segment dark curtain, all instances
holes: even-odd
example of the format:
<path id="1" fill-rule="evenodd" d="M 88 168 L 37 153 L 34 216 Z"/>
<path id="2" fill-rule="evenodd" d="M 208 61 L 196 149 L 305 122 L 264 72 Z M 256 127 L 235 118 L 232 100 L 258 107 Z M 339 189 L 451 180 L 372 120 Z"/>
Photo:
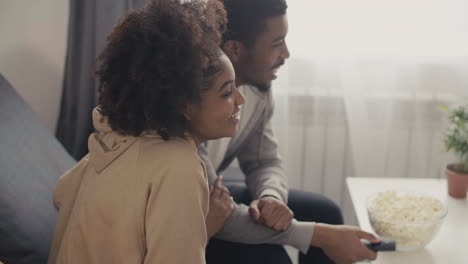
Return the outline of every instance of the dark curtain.
<path id="1" fill-rule="evenodd" d="M 97 83 L 92 74 L 94 70 L 95 59 L 100 53 L 104 47 L 106 38 L 119 17 L 128 10 L 134 8 L 142 7 L 145 0 L 70 0 L 70 7 L 67 51 L 64 78 L 60 111 L 56 135 L 59 140 L 73 157 L 78 160 L 80 159 L 88 152 L 87 141 L 89 135 L 93 130 L 91 115 L 92 110 L 97 104 Z"/>

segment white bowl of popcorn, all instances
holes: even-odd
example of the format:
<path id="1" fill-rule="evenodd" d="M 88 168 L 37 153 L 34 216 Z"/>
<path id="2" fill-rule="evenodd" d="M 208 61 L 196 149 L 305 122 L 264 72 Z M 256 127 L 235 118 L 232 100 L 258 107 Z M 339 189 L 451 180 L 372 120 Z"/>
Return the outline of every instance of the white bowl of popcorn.
<path id="1" fill-rule="evenodd" d="M 367 209 L 370 223 L 376 234 L 383 238 L 392 239 L 396 241 L 397 250 L 406 251 L 416 250 L 424 247 L 434 238 L 441 226 L 448 212 L 446 205 L 439 200 L 429 195 L 420 193 L 389 190 L 387 191 L 379 192 L 372 195 L 367 199 Z"/>

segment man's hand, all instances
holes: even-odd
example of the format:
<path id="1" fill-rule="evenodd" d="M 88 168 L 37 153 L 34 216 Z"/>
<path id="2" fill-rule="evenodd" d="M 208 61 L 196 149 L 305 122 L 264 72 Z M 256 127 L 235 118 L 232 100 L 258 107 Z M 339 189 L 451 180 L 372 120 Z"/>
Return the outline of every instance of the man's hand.
<path id="1" fill-rule="evenodd" d="M 208 214 L 206 220 L 207 234 L 209 240 L 215 234 L 223 227 L 226 220 L 231 216 L 234 206 L 232 198 L 229 191 L 222 183 L 222 176 L 218 176 L 215 182 L 215 186 L 210 186 L 210 194 L 209 209 Z"/>
<path id="2" fill-rule="evenodd" d="M 375 260 L 377 256 L 377 253 L 368 249 L 359 239 L 367 239 L 372 243 L 381 241 L 372 234 L 363 231 L 356 227 L 341 225 L 330 225 L 318 223 L 315 226 L 314 234 L 311 243 L 312 246 L 321 247 L 325 254 L 331 258 L 336 264 L 350 264 L 365 260 Z"/>
<path id="3" fill-rule="evenodd" d="M 256 223 L 263 224 L 277 231 L 285 231 L 290 225 L 294 216 L 293 212 L 289 209 L 287 205 L 281 201 L 273 197 L 266 196 L 261 198 L 257 200 L 252 201 L 250 205 L 249 212 L 251 216 Z"/>

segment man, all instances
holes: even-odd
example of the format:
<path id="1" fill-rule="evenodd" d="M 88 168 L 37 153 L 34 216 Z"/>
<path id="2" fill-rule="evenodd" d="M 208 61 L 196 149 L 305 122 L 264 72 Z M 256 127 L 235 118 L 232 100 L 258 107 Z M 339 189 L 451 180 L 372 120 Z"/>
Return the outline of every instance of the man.
<path id="1" fill-rule="evenodd" d="M 339 208 L 331 201 L 318 195 L 292 190 L 288 192 L 287 181 L 271 127 L 270 120 L 273 113 L 273 101 L 270 87 L 278 69 L 290 56 L 285 39 L 288 31 L 286 11 L 287 6 L 284 0 L 223 0 L 228 14 L 228 28 L 225 34 L 222 48 L 232 62 L 236 73 L 236 84 L 244 94 L 246 102 L 242 108 L 238 134 L 234 137 L 209 142 L 200 147 L 199 154 L 205 161 L 211 185 L 220 173 L 237 157 L 246 179 L 247 187 L 227 186 L 237 203 L 223 227 L 210 242 L 207 248 L 207 264 L 226 263 L 290 263 L 290 259 L 281 245 L 291 245 L 301 250 L 300 263 L 350 263 L 365 259 L 375 259 L 376 255 L 361 244 L 360 238 L 377 241 L 375 237 L 356 228 L 342 225 L 343 221 Z"/>

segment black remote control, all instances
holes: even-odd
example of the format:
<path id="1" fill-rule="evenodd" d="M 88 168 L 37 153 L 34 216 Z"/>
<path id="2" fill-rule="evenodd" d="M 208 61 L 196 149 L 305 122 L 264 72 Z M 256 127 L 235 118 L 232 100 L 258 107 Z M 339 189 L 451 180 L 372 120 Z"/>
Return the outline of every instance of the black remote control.
<path id="1" fill-rule="evenodd" d="M 383 239 L 380 242 L 376 243 L 372 243 L 367 240 L 363 239 L 362 238 L 362 243 L 371 250 L 376 252 L 379 251 L 395 251 L 396 249 L 396 244 L 395 240 Z"/>

